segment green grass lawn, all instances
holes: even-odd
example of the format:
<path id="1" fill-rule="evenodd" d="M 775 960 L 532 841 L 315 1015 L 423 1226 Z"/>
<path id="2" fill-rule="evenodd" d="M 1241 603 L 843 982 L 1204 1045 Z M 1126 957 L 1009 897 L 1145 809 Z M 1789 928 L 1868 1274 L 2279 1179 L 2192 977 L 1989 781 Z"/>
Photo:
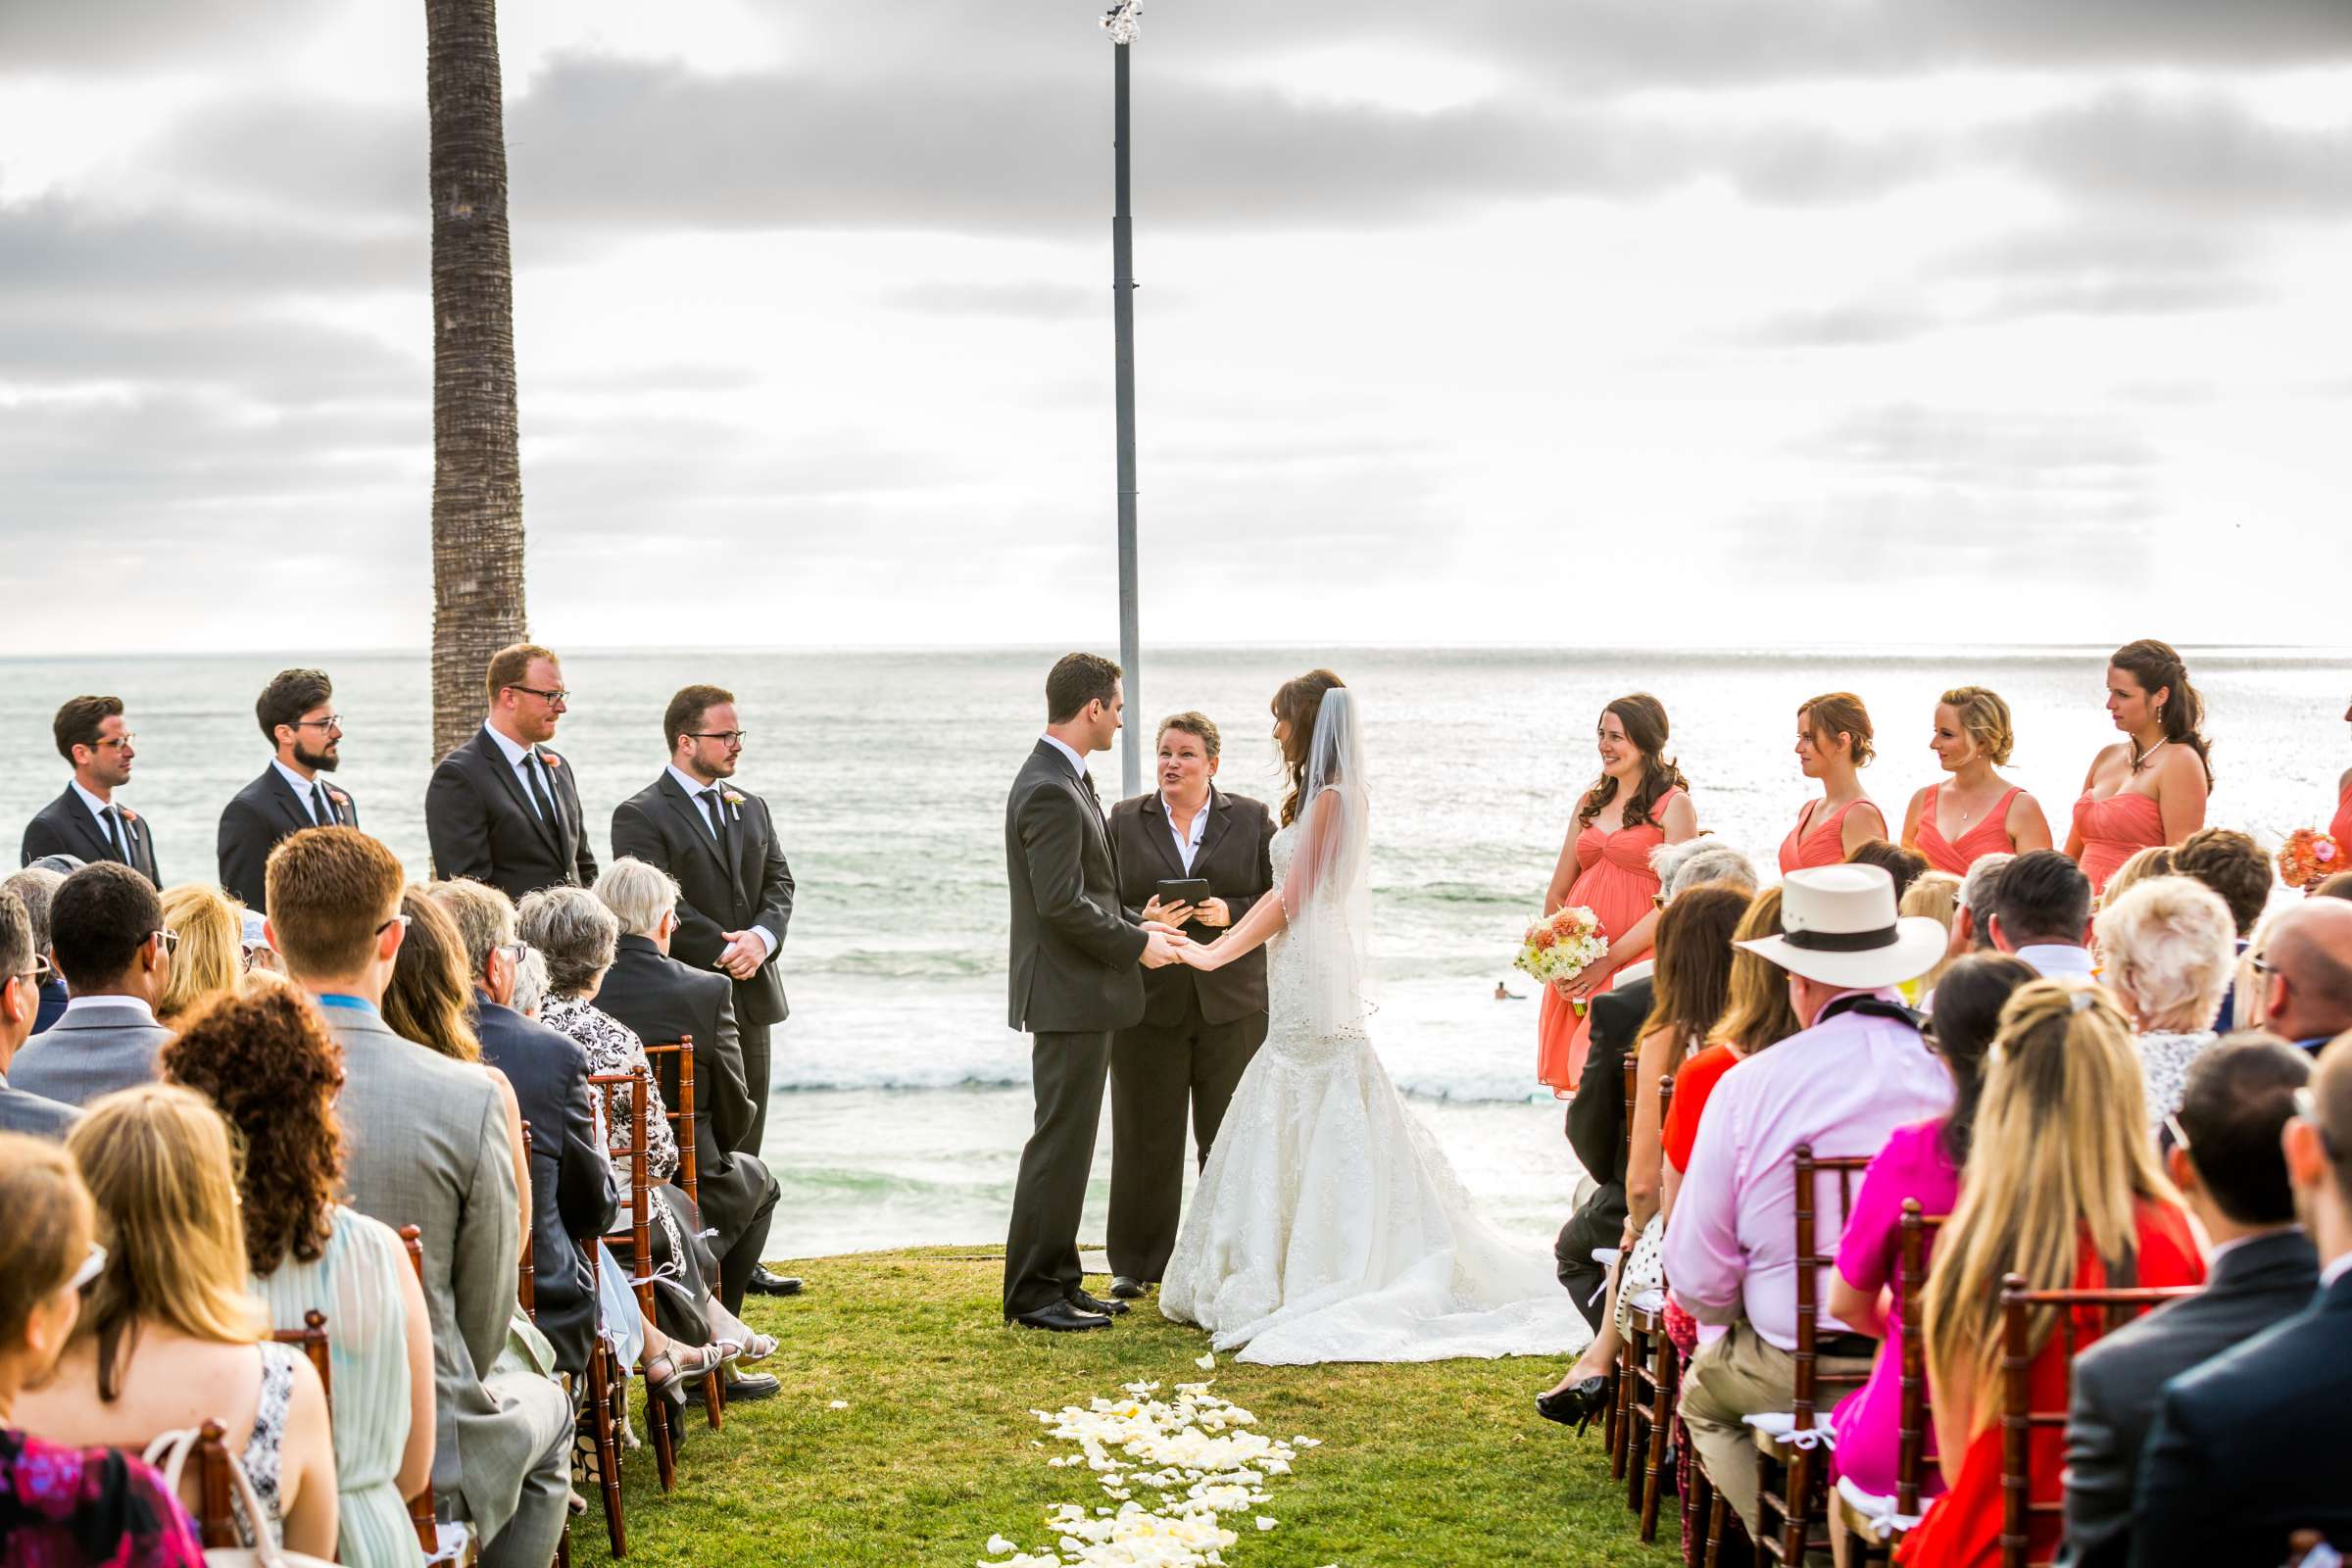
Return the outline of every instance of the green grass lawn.
<path id="1" fill-rule="evenodd" d="M 1534 1415 L 1530 1397 L 1558 1372 L 1542 1359 L 1259 1368 L 1220 1360 L 1213 1373 L 1195 1367 L 1206 1337 L 1166 1322 L 1148 1299 L 1109 1331 L 1066 1336 L 1007 1329 L 999 1321 L 1000 1253 L 945 1249 L 796 1262 L 810 1294 L 782 1301 L 756 1298 L 750 1321 L 783 1342 L 766 1368 L 785 1384 L 778 1398 L 734 1406 L 716 1434 L 692 1410 L 674 1494 L 661 1494 L 650 1446 L 628 1455 L 624 1471 L 630 1562 L 716 1567 L 782 1564 L 970 1566 L 998 1533 L 1030 1550 L 1052 1550 L 1055 1535 L 1046 1521 L 1055 1503 L 1106 1504 L 1093 1474 L 1045 1462 L 1075 1447 L 1053 1440 L 1029 1412 L 1116 1396 L 1122 1383 L 1214 1381 L 1214 1393 L 1253 1411 L 1264 1434 L 1321 1439 L 1269 1486 L 1274 1532 L 1257 1533 L 1248 1515 L 1224 1520 L 1244 1538 L 1223 1555 L 1231 1568 L 1314 1568 L 1326 1564 L 1679 1564 L 1671 1517 L 1653 1548 L 1640 1545 L 1619 1486 L 1610 1483 L 1597 1423 L 1581 1442 Z M 594 1501 L 572 1532 L 575 1563 L 608 1562 L 601 1507 Z"/>

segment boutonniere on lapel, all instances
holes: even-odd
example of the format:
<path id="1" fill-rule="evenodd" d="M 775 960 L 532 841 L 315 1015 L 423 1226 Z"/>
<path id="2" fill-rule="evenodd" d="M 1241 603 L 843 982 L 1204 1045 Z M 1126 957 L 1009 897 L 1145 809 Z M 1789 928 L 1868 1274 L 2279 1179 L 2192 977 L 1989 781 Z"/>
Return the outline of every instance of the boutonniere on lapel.
<path id="1" fill-rule="evenodd" d="M 740 808 L 748 798 L 742 793 L 737 791 L 729 790 L 722 793 L 722 799 L 726 805 L 734 809 L 736 815 L 740 816 Z"/>
<path id="2" fill-rule="evenodd" d="M 348 806 L 351 802 L 351 798 L 346 792 L 329 787 L 326 792 L 328 798 L 331 804 L 337 807 Z"/>
<path id="3" fill-rule="evenodd" d="M 543 763 L 552 770 L 563 765 L 563 759 L 556 754 L 540 748 L 538 755 Z"/>
<path id="4" fill-rule="evenodd" d="M 126 827 L 135 826 L 140 819 L 137 813 L 128 808 L 117 806 L 116 810 Z"/>

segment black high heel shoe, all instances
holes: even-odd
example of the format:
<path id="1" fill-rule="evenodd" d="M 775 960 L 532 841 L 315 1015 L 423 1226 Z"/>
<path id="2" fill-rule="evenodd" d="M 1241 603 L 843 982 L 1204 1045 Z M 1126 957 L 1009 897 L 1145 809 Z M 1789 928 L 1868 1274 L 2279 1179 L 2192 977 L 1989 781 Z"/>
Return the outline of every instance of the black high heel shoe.
<path id="1" fill-rule="evenodd" d="M 1605 1413 L 1610 1400 L 1609 1380 L 1600 1374 L 1581 1380 L 1560 1391 L 1538 1396 L 1535 1401 L 1539 1413 L 1546 1419 L 1573 1427 L 1579 1436 L 1595 1417 Z"/>

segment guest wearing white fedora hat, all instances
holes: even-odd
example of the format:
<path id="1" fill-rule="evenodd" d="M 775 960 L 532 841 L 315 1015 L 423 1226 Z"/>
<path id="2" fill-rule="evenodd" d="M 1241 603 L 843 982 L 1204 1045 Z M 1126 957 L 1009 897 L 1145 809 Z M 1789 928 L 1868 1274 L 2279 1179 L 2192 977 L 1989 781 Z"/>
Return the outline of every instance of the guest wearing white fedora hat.
<path id="1" fill-rule="evenodd" d="M 1803 1144 L 1819 1157 L 1875 1156 L 1897 1128 L 1943 1113 L 1954 1095 L 1949 1074 L 1921 1039 L 1918 1017 L 1903 1006 L 1894 986 L 1928 972 L 1944 956 L 1949 936 L 1933 917 L 1898 917 L 1892 878 L 1877 865 L 1847 864 L 1790 871 L 1783 882 L 1783 934 L 1740 944 L 1788 972 L 1791 1004 L 1808 1028 L 1737 1064 L 1722 1078 L 1709 1102 L 1664 1241 L 1665 1273 L 1676 1298 L 1701 1322 L 1729 1326 L 1729 1333 L 1700 1348 L 1687 1372 L 1680 1405 L 1699 1460 L 1715 1486 L 1752 1531 L 1756 1525 L 1757 1476 L 1748 1414 L 1788 1409 L 1792 1396 L 1795 1309 L 1793 1153 Z M 1816 1347 L 1821 1372 L 1865 1373 L 1876 1345 L 1823 1312 Z M 1844 1217 L 1836 1180 L 1816 1193 L 1816 1251 L 1834 1255 Z"/>

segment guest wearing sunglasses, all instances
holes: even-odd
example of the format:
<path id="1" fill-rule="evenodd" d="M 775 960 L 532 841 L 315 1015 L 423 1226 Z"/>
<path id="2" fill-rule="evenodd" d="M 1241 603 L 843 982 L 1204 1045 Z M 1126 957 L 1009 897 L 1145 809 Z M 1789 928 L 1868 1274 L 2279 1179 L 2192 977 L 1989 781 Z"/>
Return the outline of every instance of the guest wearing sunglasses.
<path id="1" fill-rule="evenodd" d="M 78 1107 L 107 1093 L 154 1080 L 157 1053 L 172 1034 L 157 1021 L 156 1007 L 170 984 L 176 934 L 168 927 L 156 889 L 142 875 L 116 861 L 98 861 L 76 870 L 59 887 L 51 908 L 51 953 L 73 992 L 65 1012 L 56 1024 L 33 1040 L 15 1061 L 14 1087 Z"/>
<path id="2" fill-rule="evenodd" d="M 515 902 L 546 886 L 594 884 L 598 870 L 570 765 L 548 746 L 568 704 L 561 666 L 552 651 L 530 644 L 515 644 L 494 654 L 485 672 L 486 715 L 481 730 L 442 759 L 429 781 L 424 808 L 434 869 L 441 878 L 470 878 L 496 886 Z"/>
<path id="3" fill-rule="evenodd" d="M 21 865 L 53 855 L 73 855 L 86 861 L 109 860 L 131 866 L 153 886 L 161 887 L 150 824 L 137 813 L 116 803 L 113 793 L 129 781 L 136 754 L 135 737 L 127 725 L 120 697 L 85 695 L 73 698 L 60 708 L 52 724 L 56 748 L 74 771 L 65 791 L 31 819 L 23 834 Z"/>
<path id="4" fill-rule="evenodd" d="M 47 961 L 34 948 L 30 917 L 16 894 L 0 887 L 0 1131 L 62 1139 L 78 1114 L 72 1106 L 10 1087 L 5 1073 L 19 1049 L 28 1037 L 37 1014 L 40 985 L 49 968 Z"/>
<path id="5" fill-rule="evenodd" d="M 331 681 L 323 671 L 310 668 L 280 670 L 264 689 L 256 704 L 257 722 L 274 752 L 269 764 L 225 806 L 220 819 L 217 843 L 220 882 L 249 909 L 266 912 L 266 863 L 270 851 L 290 834 L 312 826 L 359 825 L 356 804 L 348 791 L 322 777 L 338 768 L 342 719 L 333 710 Z"/>
<path id="6" fill-rule="evenodd" d="M 2317 1053 L 2338 1034 L 2352 1028 L 2352 902 L 2316 897 L 2284 910 L 2270 924 L 2259 954 L 2251 962 L 2261 989 L 2265 1028 L 2309 1052 Z"/>

